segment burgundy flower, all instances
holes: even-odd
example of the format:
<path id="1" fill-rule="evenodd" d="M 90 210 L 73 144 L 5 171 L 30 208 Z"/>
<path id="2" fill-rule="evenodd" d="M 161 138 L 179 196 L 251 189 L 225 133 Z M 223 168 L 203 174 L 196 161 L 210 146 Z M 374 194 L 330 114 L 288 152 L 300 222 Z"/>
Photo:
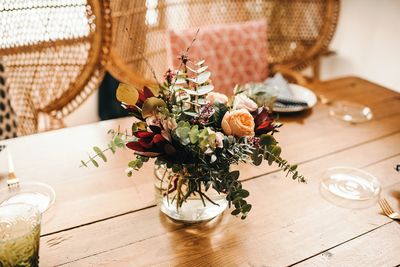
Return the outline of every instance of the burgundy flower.
<path id="1" fill-rule="evenodd" d="M 257 136 L 271 132 L 273 132 L 279 125 L 275 123 L 275 121 L 271 114 L 267 108 L 260 108 L 253 114 L 255 125 L 255 135 Z"/>
<path id="2" fill-rule="evenodd" d="M 151 126 L 151 132 L 147 131 L 140 131 L 133 133 L 139 140 L 127 143 L 127 147 L 135 151 L 139 154 L 151 157 L 157 156 L 164 153 L 164 146 L 169 143 L 161 134 L 161 129 L 156 126 Z"/>

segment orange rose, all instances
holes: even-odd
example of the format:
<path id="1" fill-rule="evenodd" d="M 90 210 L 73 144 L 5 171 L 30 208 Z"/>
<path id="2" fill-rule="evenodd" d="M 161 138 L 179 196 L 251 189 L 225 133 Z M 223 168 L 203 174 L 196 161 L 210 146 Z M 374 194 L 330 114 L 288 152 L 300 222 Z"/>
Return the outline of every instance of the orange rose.
<path id="1" fill-rule="evenodd" d="M 254 136 L 254 129 L 255 125 L 253 117 L 248 110 L 243 108 L 244 109 L 235 110 L 230 112 L 226 112 L 223 118 L 221 125 L 223 130 L 225 134 L 229 135 L 233 135 L 237 137 L 250 136 L 248 137 Z"/>

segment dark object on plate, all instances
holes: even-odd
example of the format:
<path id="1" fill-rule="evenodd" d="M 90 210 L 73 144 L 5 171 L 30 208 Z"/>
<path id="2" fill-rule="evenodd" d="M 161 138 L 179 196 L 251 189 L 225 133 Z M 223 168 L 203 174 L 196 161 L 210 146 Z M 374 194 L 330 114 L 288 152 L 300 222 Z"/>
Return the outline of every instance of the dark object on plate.
<path id="1" fill-rule="evenodd" d="M 278 102 L 275 102 L 273 106 L 273 110 L 276 112 L 283 112 L 285 113 L 290 112 L 288 113 L 295 112 L 299 112 L 304 110 L 307 109 L 305 106 L 299 105 L 288 105 L 282 104 Z"/>
<path id="2" fill-rule="evenodd" d="M 272 111 L 279 113 L 287 113 L 298 112 L 312 108 L 317 102 L 317 98 L 315 94 L 309 89 L 305 87 L 295 84 L 290 84 L 290 89 L 292 93 L 292 97 L 288 95 L 288 97 L 280 95 L 276 98 L 278 99 L 272 107 Z"/>
<path id="3" fill-rule="evenodd" d="M 282 98 L 278 97 L 276 100 L 276 102 L 283 105 L 296 106 L 308 107 L 308 103 L 306 102 L 294 99 L 286 98 Z"/>
<path id="4" fill-rule="evenodd" d="M 397 172 L 400 172 L 400 164 L 397 164 L 396 168 L 395 168 Z"/>
<path id="5" fill-rule="evenodd" d="M 0 152 L 3 151 L 6 147 L 6 145 L 0 144 Z"/>

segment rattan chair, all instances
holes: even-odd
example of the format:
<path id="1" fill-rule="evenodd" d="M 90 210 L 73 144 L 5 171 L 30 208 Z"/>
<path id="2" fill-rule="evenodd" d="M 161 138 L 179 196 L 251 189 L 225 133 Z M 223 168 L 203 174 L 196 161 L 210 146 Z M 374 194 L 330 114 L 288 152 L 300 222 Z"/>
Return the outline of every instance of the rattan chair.
<path id="1" fill-rule="evenodd" d="M 55 0 L 51 1 L 37 0 L 16 1 L 0 0 L 0 15 L 2 23 L 0 27 L 0 60 L 4 64 L 7 82 L 12 105 L 17 115 L 19 136 L 63 125 L 62 118 L 74 110 L 97 88 L 105 72 L 105 67 L 108 57 L 111 38 L 111 22 L 109 4 L 109 0 Z"/>
<path id="2" fill-rule="evenodd" d="M 135 1 L 111 0 L 111 4 L 113 31 L 112 45 L 108 70 L 121 81 L 136 85 L 149 84 L 153 83 L 152 74 L 145 61 L 144 56 L 160 78 L 167 67 L 166 44 L 166 33 L 171 29 L 200 28 L 204 25 L 228 23 L 244 21 L 265 19 L 268 27 L 267 33 L 269 46 L 268 59 L 272 73 L 280 71 L 300 83 L 306 83 L 305 77 L 296 72 L 304 69 L 310 65 L 315 70 L 312 79 L 319 79 L 319 58 L 327 53 L 329 44 L 334 34 L 337 23 L 339 11 L 339 0 L 212 0 L 147 0 Z"/>

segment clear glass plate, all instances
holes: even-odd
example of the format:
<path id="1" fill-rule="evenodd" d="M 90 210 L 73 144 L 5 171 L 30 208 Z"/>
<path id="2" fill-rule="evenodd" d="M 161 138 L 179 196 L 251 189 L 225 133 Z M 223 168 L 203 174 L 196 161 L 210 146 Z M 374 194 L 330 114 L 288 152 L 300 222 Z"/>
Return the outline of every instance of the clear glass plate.
<path id="1" fill-rule="evenodd" d="M 359 169 L 347 167 L 335 167 L 327 170 L 323 175 L 320 185 L 320 191 L 323 197 L 332 203 L 339 206 L 347 208 L 365 208 L 375 204 L 378 201 L 381 188 L 380 184 L 377 178 L 367 172 Z"/>
<path id="2" fill-rule="evenodd" d="M 56 195 L 53 188 L 47 184 L 38 182 L 20 182 L 18 187 L 12 188 L 7 187 L 0 190 L 0 206 L 13 203 L 24 203 L 36 206 L 41 213 L 45 212 L 55 203 L 55 199 Z"/>
<path id="3" fill-rule="evenodd" d="M 348 122 L 355 123 L 359 123 L 371 120 L 373 118 L 373 114 L 370 108 L 366 106 L 357 103 L 345 101 L 337 101 L 332 104 L 329 111 L 331 116 L 342 120 Z"/>

